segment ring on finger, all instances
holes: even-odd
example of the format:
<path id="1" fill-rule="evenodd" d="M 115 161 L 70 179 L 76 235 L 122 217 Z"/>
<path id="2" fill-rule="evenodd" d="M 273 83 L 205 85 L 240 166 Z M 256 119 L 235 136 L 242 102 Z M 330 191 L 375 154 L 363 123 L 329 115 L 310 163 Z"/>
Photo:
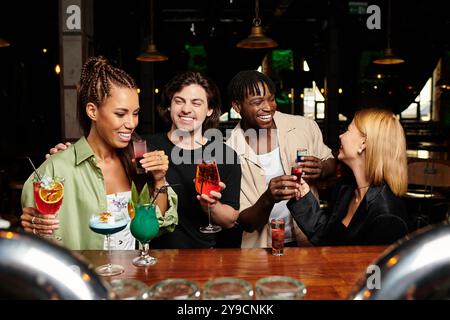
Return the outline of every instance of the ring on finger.
<path id="1" fill-rule="evenodd" d="M 36 219 L 36 216 L 32 216 L 34 217 L 31 219 L 31 224 L 35 224 L 34 220 Z"/>

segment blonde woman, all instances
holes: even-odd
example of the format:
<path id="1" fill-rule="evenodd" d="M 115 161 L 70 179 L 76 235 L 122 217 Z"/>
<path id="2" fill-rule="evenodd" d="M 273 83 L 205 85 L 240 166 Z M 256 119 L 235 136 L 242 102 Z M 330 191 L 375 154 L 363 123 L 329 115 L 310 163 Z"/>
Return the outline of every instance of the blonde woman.
<path id="1" fill-rule="evenodd" d="M 409 218 L 400 197 L 407 191 L 407 163 L 405 134 L 399 121 L 392 112 L 380 109 L 363 109 L 356 113 L 346 132 L 340 135 L 341 146 L 339 150 L 338 159 L 346 164 L 353 173 L 352 181 L 348 183 L 339 183 L 335 191 L 335 202 L 329 212 L 322 211 L 316 198 L 312 195 L 308 184 L 302 178 L 298 192 L 299 200 L 293 199 L 287 204 L 292 215 L 313 245 L 363 245 L 390 244 L 407 234 L 409 230 Z"/>

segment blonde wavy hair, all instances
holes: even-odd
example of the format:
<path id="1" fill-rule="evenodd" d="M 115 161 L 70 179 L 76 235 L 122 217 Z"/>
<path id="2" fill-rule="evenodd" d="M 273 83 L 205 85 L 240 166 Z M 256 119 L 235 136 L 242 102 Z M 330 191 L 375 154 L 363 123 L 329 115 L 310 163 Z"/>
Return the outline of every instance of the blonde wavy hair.
<path id="1" fill-rule="evenodd" d="M 400 122 L 393 113 L 387 110 L 372 108 L 357 111 L 354 117 L 354 123 L 356 127 L 366 138 L 366 174 L 371 184 L 380 185 L 385 181 L 395 195 L 400 196 L 406 193 L 408 181 L 407 172 L 407 165 L 406 142 L 404 131 Z"/>

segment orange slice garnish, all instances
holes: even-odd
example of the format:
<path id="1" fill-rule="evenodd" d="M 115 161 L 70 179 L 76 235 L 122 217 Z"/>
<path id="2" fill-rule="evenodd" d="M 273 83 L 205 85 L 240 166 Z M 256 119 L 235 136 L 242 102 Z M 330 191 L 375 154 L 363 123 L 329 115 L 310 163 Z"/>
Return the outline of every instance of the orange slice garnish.
<path id="1" fill-rule="evenodd" d="M 133 204 L 130 200 L 128 203 L 128 212 L 131 219 L 133 219 L 135 215 L 135 209 Z"/>
<path id="2" fill-rule="evenodd" d="M 42 201 L 48 204 L 52 204 L 56 203 L 62 199 L 64 195 L 64 187 L 62 183 L 57 181 L 51 189 L 46 189 L 41 187 L 39 190 L 39 196 Z"/>

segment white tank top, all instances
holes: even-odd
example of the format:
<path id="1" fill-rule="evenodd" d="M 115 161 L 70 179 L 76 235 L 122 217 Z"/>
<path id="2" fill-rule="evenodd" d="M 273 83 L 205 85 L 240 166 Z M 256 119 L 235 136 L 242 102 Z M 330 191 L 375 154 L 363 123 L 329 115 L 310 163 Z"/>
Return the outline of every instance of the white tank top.
<path id="1" fill-rule="evenodd" d="M 107 212 L 114 212 L 119 211 L 123 213 L 128 220 L 128 223 L 125 229 L 117 233 L 111 235 L 111 250 L 135 250 L 135 240 L 131 233 L 130 228 L 130 222 L 131 220 L 128 213 L 128 203 L 131 197 L 131 191 L 127 191 L 123 192 L 112 194 L 107 195 Z M 105 236 L 104 249 L 107 250 L 107 241 Z"/>
<path id="2" fill-rule="evenodd" d="M 268 153 L 264 154 L 257 155 L 259 162 L 264 170 L 265 174 L 266 186 L 268 187 L 269 183 L 272 178 L 280 176 L 285 174 L 283 170 L 281 160 L 279 146 L 277 148 Z M 284 218 L 285 222 L 285 242 L 290 242 L 295 241 L 292 231 L 293 222 L 292 221 L 292 217 L 288 208 L 287 209 L 287 204 L 288 200 L 283 200 L 275 204 L 271 212 L 269 220 L 274 219 L 280 218 Z"/>

